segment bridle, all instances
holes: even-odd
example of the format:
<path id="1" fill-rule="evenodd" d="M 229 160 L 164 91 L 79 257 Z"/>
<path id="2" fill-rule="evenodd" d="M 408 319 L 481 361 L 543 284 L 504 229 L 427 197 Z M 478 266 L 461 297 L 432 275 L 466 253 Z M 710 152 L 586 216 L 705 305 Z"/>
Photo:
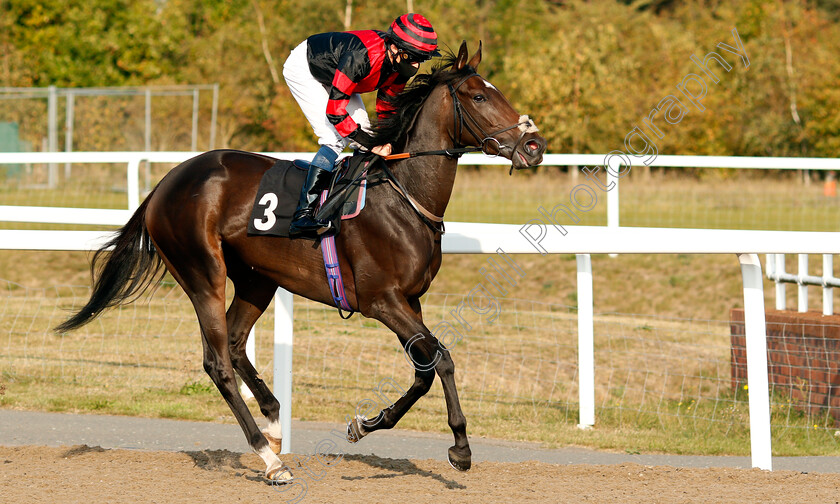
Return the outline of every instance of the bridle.
<path id="1" fill-rule="evenodd" d="M 456 84 L 447 83 L 448 89 L 453 102 L 454 123 L 453 142 L 456 148 L 439 150 L 408 153 L 401 153 L 384 156 L 384 160 L 394 160 L 433 155 L 444 155 L 450 157 L 458 158 L 465 153 L 474 152 L 482 152 L 486 155 L 492 157 L 498 156 L 506 149 L 511 150 L 511 159 L 527 133 L 536 133 L 538 129 L 532 119 L 527 115 L 521 115 L 517 123 L 490 133 L 487 133 L 463 105 L 457 95 L 457 91 L 463 83 L 473 77 L 480 77 L 475 71 L 461 78 Z M 383 162 L 383 169 L 384 179 L 391 184 L 396 191 L 403 196 L 425 224 L 435 232 L 444 234 L 443 218 L 434 215 L 426 209 L 409 194 Z M 495 136 L 517 128 L 522 132 L 513 147 L 504 146 Z M 460 140 L 465 128 L 480 145 L 476 147 L 466 147 Z M 510 173 L 514 170 L 512 165 Z M 490 148 L 495 145 L 495 150 Z"/>
<path id="2" fill-rule="evenodd" d="M 463 83 L 473 77 L 480 77 L 477 73 L 473 72 L 459 80 L 456 84 L 448 83 L 449 92 L 453 102 L 454 120 L 454 136 L 453 140 L 458 147 L 464 128 L 480 143 L 480 147 L 474 148 L 473 152 L 480 151 L 489 156 L 494 157 L 499 155 L 505 150 L 510 150 L 512 155 L 528 133 L 535 133 L 539 130 L 528 115 L 520 115 L 518 123 L 487 134 L 481 126 L 464 107 L 457 95 L 457 91 Z M 495 137 L 500 134 L 516 128 L 520 129 L 521 133 L 513 147 L 505 146 Z M 495 144 L 495 149 L 490 148 Z"/>
<path id="3" fill-rule="evenodd" d="M 527 115 L 521 115 L 517 123 L 490 133 L 486 133 L 479 123 L 465 108 L 456 94 L 463 83 L 473 77 L 480 77 L 475 71 L 461 78 L 456 84 L 447 83 L 450 95 L 453 102 L 453 113 L 454 121 L 453 138 L 454 148 L 430 151 L 398 153 L 384 156 L 384 160 L 394 160 L 433 155 L 442 155 L 457 158 L 466 153 L 481 152 L 490 157 L 496 157 L 506 150 L 510 150 L 512 155 L 528 133 L 537 133 L 538 129 L 532 119 Z M 513 147 L 504 146 L 495 136 L 519 127 L 521 133 Z M 464 128 L 481 144 L 476 147 L 467 147 L 460 141 Z M 495 150 L 490 148 L 495 144 Z"/>

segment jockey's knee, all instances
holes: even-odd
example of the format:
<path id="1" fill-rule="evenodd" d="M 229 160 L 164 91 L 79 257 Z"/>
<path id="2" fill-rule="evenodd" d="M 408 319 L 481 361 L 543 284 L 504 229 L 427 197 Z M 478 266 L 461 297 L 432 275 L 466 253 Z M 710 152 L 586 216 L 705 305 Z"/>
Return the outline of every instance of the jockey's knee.
<path id="1" fill-rule="evenodd" d="M 341 150 L 337 150 L 333 145 L 322 145 L 319 149 L 311 162 L 311 164 L 327 171 L 333 171 L 335 164 L 335 162 Z"/>

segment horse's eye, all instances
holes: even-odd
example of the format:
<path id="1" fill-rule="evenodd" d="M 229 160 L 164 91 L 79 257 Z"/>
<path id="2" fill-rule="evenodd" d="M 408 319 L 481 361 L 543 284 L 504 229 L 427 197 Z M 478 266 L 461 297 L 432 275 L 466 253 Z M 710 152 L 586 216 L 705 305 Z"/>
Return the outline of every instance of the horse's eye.
<path id="1" fill-rule="evenodd" d="M 478 94 L 473 97 L 474 102 L 479 103 L 485 102 L 487 100 L 485 96 L 481 94 Z"/>

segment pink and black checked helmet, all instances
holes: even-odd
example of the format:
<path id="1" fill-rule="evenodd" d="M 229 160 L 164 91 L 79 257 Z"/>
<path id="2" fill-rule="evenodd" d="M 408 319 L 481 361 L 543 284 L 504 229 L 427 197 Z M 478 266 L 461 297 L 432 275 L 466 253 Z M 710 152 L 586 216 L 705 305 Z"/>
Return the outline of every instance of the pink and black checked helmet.
<path id="1" fill-rule="evenodd" d="M 437 36 L 430 22 L 422 14 L 408 13 L 397 18 L 390 26 L 387 33 L 391 41 L 400 49 L 415 58 L 422 61 L 441 54 L 437 51 Z"/>

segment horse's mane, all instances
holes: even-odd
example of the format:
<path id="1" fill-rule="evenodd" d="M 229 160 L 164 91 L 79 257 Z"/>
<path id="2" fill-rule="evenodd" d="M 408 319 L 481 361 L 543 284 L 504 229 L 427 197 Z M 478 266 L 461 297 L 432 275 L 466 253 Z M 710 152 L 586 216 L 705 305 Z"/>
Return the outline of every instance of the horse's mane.
<path id="1" fill-rule="evenodd" d="M 472 68 L 466 65 L 460 70 L 453 70 L 454 63 L 456 58 L 453 53 L 446 53 L 430 72 L 417 75 L 401 94 L 394 99 L 395 110 L 379 118 L 373 128 L 372 134 L 376 145 L 393 144 L 395 148 L 400 148 L 420 109 L 432 91 L 439 85 L 454 81 L 460 77 L 476 71 Z"/>

